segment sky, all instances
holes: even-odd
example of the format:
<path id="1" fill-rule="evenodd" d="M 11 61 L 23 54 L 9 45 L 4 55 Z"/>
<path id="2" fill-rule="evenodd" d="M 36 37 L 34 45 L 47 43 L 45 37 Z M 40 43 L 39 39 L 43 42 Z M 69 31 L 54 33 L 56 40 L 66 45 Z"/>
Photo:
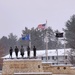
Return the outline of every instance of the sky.
<path id="1" fill-rule="evenodd" d="M 0 0 L 0 39 L 3 36 L 7 36 L 11 33 L 13 33 L 13 34 L 18 36 L 18 38 L 21 37 L 22 31 L 23 29 L 24 31 L 25 27 L 28 27 L 29 29 L 33 27 L 35 28 L 40 24 L 46 23 L 46 19 L 47 20 L 47 24 L 48 28 L 50 26 L 53 30 L 57 30 L 57 29 L 61 32 L 62 32 L 62 28 L 65 28 L 65 25 L 66 23 L 70 18 L 74 13 L 75 15 L 75 0 Z"/>

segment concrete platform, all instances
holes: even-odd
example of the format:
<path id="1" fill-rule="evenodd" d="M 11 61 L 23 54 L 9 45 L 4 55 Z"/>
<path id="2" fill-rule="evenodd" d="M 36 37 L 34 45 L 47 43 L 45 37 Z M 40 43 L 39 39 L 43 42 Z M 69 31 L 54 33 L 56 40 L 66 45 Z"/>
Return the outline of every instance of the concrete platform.
<path id="1" fill-rule="evenodd" d="M 14 75 L 52 75 L 52 73 L 50 72 L 30 72 L 26 73 L 14 73 Z"/>

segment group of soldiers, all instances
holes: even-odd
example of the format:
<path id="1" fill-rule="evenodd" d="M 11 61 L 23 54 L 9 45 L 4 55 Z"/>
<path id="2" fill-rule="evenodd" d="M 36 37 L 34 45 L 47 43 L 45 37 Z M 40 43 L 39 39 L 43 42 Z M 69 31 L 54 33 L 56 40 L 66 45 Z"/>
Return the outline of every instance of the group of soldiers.
<path id="1" fill-rule="evenodd" d="M 20 50 L 19 49 L 16 45 L 14 51 L 17 59 L 18 57 L 18 52 L 20 51 L 20 53 L 23 59 L 24 56 L 24 53 L 25 51 L 22 45 L 20 49 Z M 28 45 L 27 50 L 27 55 L 29 59 L 30 56 L 30 47 Z M 33 56 L 36 57 L 36 48 L 37 47 L 33 46 Z M 11 47 L 10 47 L 9 52 L 12 59 L 13 48 Z"/>

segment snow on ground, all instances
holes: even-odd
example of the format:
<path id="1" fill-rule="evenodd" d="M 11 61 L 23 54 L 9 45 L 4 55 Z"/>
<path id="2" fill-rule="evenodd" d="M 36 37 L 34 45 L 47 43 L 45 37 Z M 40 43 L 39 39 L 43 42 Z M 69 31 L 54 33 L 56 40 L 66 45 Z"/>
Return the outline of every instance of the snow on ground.
<path id="1" fill-rule="evenodd" d="M 38 50 L 36 52 L 36 56 L 39 57 L 46 56 L 46 51 L 48 52 L 48 56 L 57 56 L 57 52 L 56 49 L 52 49 L 48 50 Z M 58 56 L 64 56 L 64 49 L 58 49 Z M 70 52 L 70 47 L 69 49 L 65 49 L 65 55 L 68 55 L 69 50 Z M 30 57 L 33 57 L 33 51 L 31 49 L 30 53 Z M 7 55 L 2 58 L 10 58 L 10 54 Z M 15 58 L 16 58 L 15 53 L 16 52 L 13 52 L 12 57 Z M 24 57 L 27 57 L 27 51 L 24 52 Z M 19 51 L 18 56 L 20 59 L 21 57 L 20 52 Z"/>

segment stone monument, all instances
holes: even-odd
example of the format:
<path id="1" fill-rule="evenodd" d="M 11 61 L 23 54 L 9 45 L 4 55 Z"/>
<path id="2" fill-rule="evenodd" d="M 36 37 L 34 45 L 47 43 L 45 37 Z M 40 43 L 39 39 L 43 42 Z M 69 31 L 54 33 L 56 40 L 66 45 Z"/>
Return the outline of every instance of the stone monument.
<path id="1" fill-rule="evenodd" d="M 52 75 L 52 73 L 50 72 L 44 72 L 41 59 L 4 59 L 3 62 L 2 75 Z"/>

